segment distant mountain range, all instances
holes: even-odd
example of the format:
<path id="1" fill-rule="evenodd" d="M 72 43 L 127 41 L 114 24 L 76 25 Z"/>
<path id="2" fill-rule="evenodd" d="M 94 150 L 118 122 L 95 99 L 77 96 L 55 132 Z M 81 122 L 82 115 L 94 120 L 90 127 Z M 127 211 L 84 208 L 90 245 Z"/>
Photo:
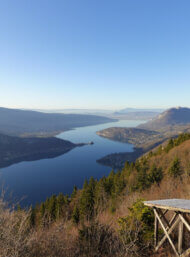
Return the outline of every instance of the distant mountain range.
<path id="1" fill-rule="evenodd" d="M 162 113 L 154 119 L 146 123 L 139 126 L 139 128 L 140 128 L 159 131 L 160 130 L 166 129 L 168 130 L 173 129 L 174 126 L 183 126 L 190 125 L 190 108 L 178 107 L 177 108 L 173 108 L 169 109 Z"/>
<path id="2" fill-rule="evenodd" d="M 75 114 L 83 114 L 98 115 L 102 116 L 103 115 L 112 114 L 113 112 L 113 110 L 96 109 L 35 109 L 32 111 L 36 111 L 46 113 L 54 113 Z"/>
<path id="3" fill-rule="evenodd" d="M 163 109 L 142 109 L 130 108 L 126 108 L 124 109 L 123 109 L 114 113 L 114 117 L 117 117 L 123 119 L 123 118 L 131 120 L 134 119 L 145 120 L 149 120 L 157 116 L 162 112 L 163 112 Z"/>
<path id="4" fill-rule="evenodd" d="M 42 109 L 33 110 L 35 111 L 39 111 L 45 113 L 56 113 L 54 112 L 61 114 L 59 113 L 66 114 L 76 114 L 95 115 L 102 116 L 115 119 L 136 120 L 149 120 L 155 117 L 159 114 L 165 110 L 163 109 L 149 109 L 131 108 L 127 108 L 120 110 L 116 111 L 112 110 L 96 109 L 62 109 L 50 110 L 52 109 L 46 110 Z"/>
<path id="5" fill-rule="evenodd" d="M 78 127 L 82 127 L 84 126 L 101 124 L 115 121 L 117 120 L 106 117 L 94 115 L 71 114 L 49 113 L 45 113 L 34 111 L 22 110 L 16 109 L 0 108 L 0 133 L 9 135 L 20 136 L 48 136 L 57 134 L 64 131 Z"/>
<path id="6" fill-rule="evenodd" d="M 153 113 L 160 113 L 164 111 L 164 109 L 149 109 L 148 107 L 148 109 L 132 108 L 127 108 L 120 110 L 114 113 L 119 114 L 134 113 L 138 112 L 139 113 L 144 113 L 148 112 Z"/>

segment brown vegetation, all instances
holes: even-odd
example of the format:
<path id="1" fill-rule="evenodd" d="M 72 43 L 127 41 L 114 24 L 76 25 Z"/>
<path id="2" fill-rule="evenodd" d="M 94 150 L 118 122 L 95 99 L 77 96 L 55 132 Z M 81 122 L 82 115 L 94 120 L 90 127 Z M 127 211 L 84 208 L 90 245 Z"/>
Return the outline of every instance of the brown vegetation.
<path id="1" fill-rule="evenodd" d="M 116 184 L 123 179 L 126 184 L 120 193 L 113 192 L 110 197 L 103 191 L 102 184 L 97 182 L 91 181 L 91 189 L 95 187 L 100 192 L 95 202 L 95 206 L 92 212 L 88 212 L 85 217 L 86 199 L 92 192 L 86 184 L 82 190 L 79 190 L 73 194 L 72 200 L 68 205 L 64 204 L 69 200 L 60 198 L 64 201 L 62 210 L 65 215 L 54 220 L 46 215 L 43 222 L 39 212 L 37 212 L 36 219 L 36 226 L 33 225 L 31 210 L 23 210 L 13 211 L 6 207 L 3 201 L 0 202 L 0 256 L 3 257 L 104 257 L 152 256 L 156 257 L 167 256 L 173 256 L 166 243 L 159 253 L 154 253 L 152 235 L 153 230 L 152 226 L 153 218 L 151 211 L 148 207 L 144 207 L 140 199 L 152 200 L 168 198 L 179 198 L 190 199 L 190 140 L 187 140 L 179 145 L 171 148 L 169 151 L 164 151 L 165 145 L 159 154 L 156 149 L 155 153 L 148 154 L 139 159 L 136 164 L 131 165 L 127 164 L 120 174 L 113 177 Z M 180 172 L 177 176 L 173 176 L 169 171 L 173 164 L 175 158 L 179 158 Z M 79 215 L 82 215 L 78 223 L 73 223 L 72 213 L 77 205 L 81 209 Z M 190 240 L 187 234 L 186 239 Z M 141 176 L 141 171 L 145 176 Z M 110 179 L 114 174 L 110 174 Z"/>

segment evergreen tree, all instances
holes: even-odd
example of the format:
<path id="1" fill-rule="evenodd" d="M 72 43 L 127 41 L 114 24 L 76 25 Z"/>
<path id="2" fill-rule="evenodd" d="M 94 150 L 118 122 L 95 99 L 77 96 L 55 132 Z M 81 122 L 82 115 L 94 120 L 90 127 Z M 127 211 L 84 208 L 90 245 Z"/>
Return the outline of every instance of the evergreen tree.
<path id="1" fill-rule="evenodd" d="M 75 198 L 76 195 L 78 190 L 76 186 L 74 186 L 73 191 L 71 195 L 71 199 Z"/>
<path id="2" fill-rule="evenodd" d="M 127 161 L 126 161 L 124 166 L 124 170 L 128 170 L 130 167 L 130 163 Z"/>
<path id="3" fill-rule="evenodd" d="M 155 164 L 151 167 L 151 168 L 150 172 L 149 177 L 150 182 L 152 183 L 156 182 L 158 184 L 160 183 L 163 177 L 163 173 L 162 168 L 157 168 Z"/>
<path id="4" fill-rule="evenodd" d="M 147 173 L 149 168 L 148 165 L 147 160 L 143 158 L 142 158 L 136 163 L 137 175 L 137 188 L 141 190 L 143 190 L 147 188 L 148 186 L 149 188 L 150 183 L 148 178 L 148 174 Z"/>
<path id="5" fill-rule="evenodd" d="M 171 138 L 168 143 L 165 149 L 165 153 L 166 151 L 167 153 L 175 146 L 174 142 L 175 141 Z"/>
<path id="6" fill-rule="evenodd" d="M 67 195 L 65 195 L 64 199 L 66 200 L 64 200 L 66 205 L 67 205 L 71 202 L 70 201 L 68 193 Z"/>
<path id="7" fill-rule="evenodd" d="M 48 205 L 49 216 L 51 221 L 55 221 L 57 216 L 57 200 L 55 195 L 53 195 L 49 200 L 49 207 Z"/>
<path id="8" fill-rule="evenodd" d="M 30 213 L 29 220 L 29 224 L 32 228 L 33 227 L 36 225 L 36 209 L 35 208 L 31 208 Z"/>
<path id="9" fill-rule="evenodd" d="M 109 197 L 107 192 L 106 191 L 106 186 L 105 188 L 106 181 L 105 183 L 106 179 L 104 176 L 96 185 L 95 190 L 95 201 L 94 199 L 95 205 L 95 211 L 98 212 L 105 210 L 106 206 L 107 208 L 108 201 L 108 197 Z"/>
<path id="10" fill-rule="evenodd" d="M 107 178 L 106 177 L 105 184 L 105 188 L 106 192 L 110 195 L 112 195 L 112 194 L 114 191 L 114 178 L 115 174 L 113 170 L 112 170 Z"/>
<path id="11" fill-rule="evenodd" d="M 161 144 L 157 149 L 156 153 L 154 154 L 159 155 L 161 154 L 163 150 L 163 146 Z"/>
<path id="12" fill-rule="evenodd" d="M 76 224 L 78 224 L 80 220 L 80 213 L 79 209 L 77 205 L 75 205 L 72 215 L 72 221 Z"/>
<path id="13" fill-rule="evenodd" d="M 169 169 L 169 172 L 170 176 L 171 176 L 175 178 L 181 175 L 182 175 L 183 171 L 182 172 L 181 164 L 179 158 L 175 157 L 175 158 L 172 163 Z"/>
<path id="14" fill-rule="evenodd" d="M 82 192 L 80 200 L 80 213 L 83 218 L 86 217 L 86 219 L 91 219 L 93 217 L 94 213 L 95 189 L 95 183 L 96 185 L 94 178 L 91 178 L 89 182 L 89 184 L 85 181 Z"/>
<path id="15" fill-rule="evenodd" d="M 116 173 L 114 177 L 114 190 L 115 196 L 119 195 L 121 193 L 125 186 L 124 177 L 123 175 L 120 171 Z"/>
<path id="16" fill-rule="evenodd" d="M 42 203 L 40 207 L 40 217 L 43 218 L 45 214 L 45 203 Z"/>
<path id="17" fill-rule="evenodd" d="M 62 217 L 63 215 L 63 211 L 65 203 L 66 202 L 65 199 L 64 195 L 61 193 L 57 196 L 56 209 L 56 218 L 58 219 Z"/>

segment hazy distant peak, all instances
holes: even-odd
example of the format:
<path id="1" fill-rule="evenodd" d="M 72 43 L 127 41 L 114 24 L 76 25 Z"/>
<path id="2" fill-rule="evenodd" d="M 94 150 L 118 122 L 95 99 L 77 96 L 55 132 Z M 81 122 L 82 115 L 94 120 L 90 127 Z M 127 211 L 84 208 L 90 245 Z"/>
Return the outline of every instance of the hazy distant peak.
<path id="1" fill-rule="evenodd" d="M 158 115 L 157 117 L 150 121 L 142 125 L 140 125 L 141 128 L 157 130 L 161 129 L 167 126 L 178 125 L 186 124 L 190 124 L 190 108 L 184 107 L 175 107 L 171 108 Z"/>
<path id="2" fill-rule="evenodd" d="M 121 110 L 118 110 L 116 113 L 124 114 L 125 113 L 141 112 L 147 112 L 145 113 L 149 112 L 152 112 L 159 113 L 164 111 L 164 109 L 152 108 L 125 108 Z"/>

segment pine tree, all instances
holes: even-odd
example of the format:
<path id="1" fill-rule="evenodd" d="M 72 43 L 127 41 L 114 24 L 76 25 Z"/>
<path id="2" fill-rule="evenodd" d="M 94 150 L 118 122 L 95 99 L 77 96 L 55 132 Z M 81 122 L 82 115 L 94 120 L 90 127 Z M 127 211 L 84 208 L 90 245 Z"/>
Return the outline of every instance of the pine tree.
<path id="1" fill-rule="evenodd" d="M 114 179 L 114 192 L 115 196 L 119 195 L 121 193 L 125 186 L 124 175 L 119 171 L 115 174 Z"/>
<path id="2" fill-rule="evenodd" d="M 114 178 L 115 174 L 113 170 L 112 170 L 107 178 L 106 177 L 105 184 L 105 189 L 108 194 L 111 195 L 114 193 Z"/>
<path id="3" fill-rule="evenodd" d="M 150 182 L 152 183 L 156 182 L 158 184 L 160 183 L 163 177 L 163 173 L 162 168 L 157 168 L 155 164 L 151 167 L 151 168 L 150 172 L 149 177 Z"/>
<path id="4" fill-rule="evenodd" d="M 40 207 L 40 217 L 43 218 L 45 214 L 45 203 L 42 203 Z"/>
<path id="5" fill-rule="evenodd" d="M 76 186 L 74 186 L 73 191 L 71 195 L 71 199 L 75 198 L 76 195 L 78 190 Z"/>
<path id="6" fill-rule="evenodd" d="M 82 192 L 80 200 L 80 213 L 83 218 L 86 217 L 88 220 L 92 218 L 94 214 L 95 192 L 95 186 L 96 182 L 95 182 L 94 178 L 91 178 L 89 182 L 89 184 L 85 181 Z"/>
<path id="7" fill-rule="evenodd" d="M 174 140 L 171 138 L 168 143 L 165 149 L 166 150 L 164 151 L 168 153 L 174 146 Z"/>
<path id="8" fill-rule="evenodd" d="M 72 215 L 72 221 L 76 224 L 78 224 L 80 220 L 80 213 L 79 209 L 77 205 L 75 205 Z"/>
<path id="9" fill-rule="evenodd" d="M 29 224 L 32 228 L 33 227 L 36 225 L 36 209 L 35 208 L 31 208 L 30 213 L 29 220 Z"/>
<path id="10" fill-rule="evenodd" d="M 143 190 L 147 188 L 148 186 L 149 188 L 149 181 L 147 171 L 147 167 L 142 166 L 138 171 L 137 176 L 137 188 L 141 190 Z"/>
<path id="11" fill-rule="evenodd" d="M 124 170 L 128 170 L 130 167 L 130 163 L 127 161 L 126 161 L 124 166 Z"/>
<path id="12" fill-rule="evenodd" d="M 182 175 L 183 171 L 182 172 L 181 164 L 179 158 L 175 157 L 175 158 L 172 163 L 169 169 L 169 172 L 170 176 L 174 177 L 175 178 Z"/>
<path id="13" fill-rule="evenodd" d="M 105 188 L 105 183 L 106 179 L 104 176 L 97 184 L 95 190 L 95 207 L 97 212 L 100 211 L 104 210 L 106 208 L 108 201 L 108 195 Z"/>
<path id="14" fill-rule="evenodd" d="M 65 203 L 65 198 L 63 194 L 61 193 L 57 196 L 56 209 L 56 218 L 58 219 L 62 217 L 63 215 L 63 211 Z"/>
<path id="15" fill-rule="evenodd" d="M 51 221 L 55 221 L 57 216 L 57 200 L 55 195 L 54 195 L 50 198 L 49 203 L 48 209 L 50 218 Z"/>

